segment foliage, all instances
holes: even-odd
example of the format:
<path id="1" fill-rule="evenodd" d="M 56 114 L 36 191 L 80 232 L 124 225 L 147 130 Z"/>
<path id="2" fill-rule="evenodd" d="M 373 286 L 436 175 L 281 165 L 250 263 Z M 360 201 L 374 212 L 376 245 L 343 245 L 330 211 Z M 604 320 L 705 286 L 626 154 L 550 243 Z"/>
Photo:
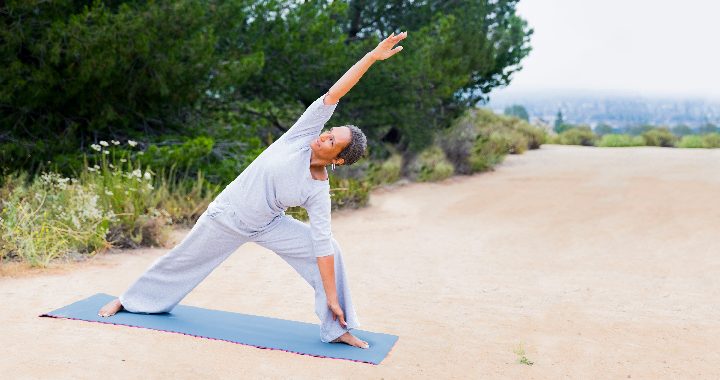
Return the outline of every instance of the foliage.
<path id="1" fill-rule="evenodd" d="M 557 134 L 559 134 L 572 127 L 571 126 L 565 122 L 563 114 L 561 110 L 558 110 L 556 117 L 554 122 L 553 129 Z"/>
<path id="2" fill-rule="evenodd" d="M 521 105 L 513 105 L 505 108 L 503 114 L 507 116 L 513 116 L 521 119 L 527 121 L 529 121 L 529 116 L 527 110 Z"/>
<path id="3" fill-rule="evenodd" d="M 34 179 L 30 185 L 26 185 L 27 175 L 19 175 L 4 179 L 5 186 L 13 187 L 9 197 L 3 200 L 0 220 L 0 260 L 6 258 L 23 260 L 34 266 L 44 266 L 54 259 L 72 253 L 93 253 L 108 246 L 105 239 L 110 223 L 116 216 L 101 207 L 98 196 L 93 186 L 84 186 L 74 179 L 64 178 L 54 173 L 46 173 Z"/>
<path id="4" fill-rule="evenodd" d="M 526 353 L 521 343 L 515 349 L 514 347 L 513 351 L 517 356 L 517 363 L 522 364 L 530 366 L 534 365 L 534 362 L 530 360 L 526 357 Z"/>
<path id="5" fill-rule="evenodd" d="M 677 136 L 682 137 L 684 136 L 691 135 L 695 132 L 689 127 L 685 125 L 678 125 L 671 128 L 672 133 Z"/>
<path id="6" fill-rule="evenodd" d="M 265 148 L 290 127 L 309 104 L 323 94 L 348 68 L 392 31 L 409 30 L 405 51 L 392 59 L 375 65 L 344 100 L 332 122 L 360 125 L 367 134 L 372 152 L 394 152 L 384 163 L 371 163 L 357 176 L 331 178 L 333 208 L 361 206 L 367 202 L 370 187 L 398 179 L 403 163 L 402 156 L 417 156 L 439 165 L 421 170 L 420 179 L 430 180 L 452 174 L 452 165 L 443 160 L 433 161 L 444 152 L 429 147 L 438 132 L 450 128 L 458 117 L 484 99 L 493 88 L 507 85 L 530 50 L 531 29 L 515 12 L 517 0 L 482 1 L 400 0 L 387 1 L 275 0 L 113 0 L 75 1 L 11 0 L 3 3 L 0 32 L 0 64 L 4 69 L 0 81 L 0 173 L 28 173 L 24 186 L 2 176 L 2 200 L 13 200 L 8 220 L 29 220 L 39 205 L 24 195 L 33 185 L 33 178 L 42 173 L 73 181 L 74 195 L 46 191 L 72 208 L 96 198 L 96 208 L 107 216 L 80 223 L 83 233 L 96 233 L 90 237 L 80 234 L 72 249 L 87 253 L 108 245 L 162 244 L 164 225 L 193 221 L 222 186 L 238 176 Z M 517 153 L 541 145 L 545 136 L 515 117 L 475 128 L 464 161 L 469 170 L 486 170 L 508 153 Z M 12 257 L 23 257 L 17 244 L 37 244 L 29 229 L 22 239 L 5 235 L 4 246 L 14 245 Z M 43 215 L 36 225 L 57 229 L 61 220 L 56 214 Z M 108 229 L 100 239 L 96 222 Z M 42 265 L 48 257 L 33 259 Z"/>
<path id="7" fill-rule="evenodd" d="M 395 153 L 386 160 L 372 163 L 368 177 L 368 181 L 374 186 L 386 184 L 391 184 L 399 180 L 401 177 L 403 165 L 403 157 L 399 154 Z"/>
<path id="8" fill-rule="evenodd" d="M 615 128 L 611 127 L 610 125 L 604 124 L 600 124 L 595 127 L 594 132 L 597 135 L 601 137 L 608 134 L 615 134 L 616 132 Z"/>
<path id="9" fill-rule="evenodd" d="M 602 147 L 622 147 L 641 146 L 645 146 L 645 141 L 642 137 L 638 136 L 633 136 L 621 134 L 607 134 L 602 136 L 600 140 L 597 144 L 597 146 Z"/>
<path id="10" fill-rule="evenodd" d="M 456 173 L 469 174 L 490 169 L 495 165 L 501 162 L 507 153 L 521 153 L 528 149 L 538 149 L 545 141 L 547 136 L 543 130 L 532 126 L 519 118 L 497 115 L 486 109 L 474 109 L 469 111 L 455 122 L 453 126 L 438 137 L 438 144 L 444 151 L 448 159 L 454 165 Z"/>
<path id="11" fill-rule="evenodd" d="M 670 147 L 674 147 L 677 137 L 670 132 L 669 128 L 653 128 L 642 133 L 642 137 L 645 141 L 645 145 L 650 146 Z"/>
<path id="12" fill-rule="evenodd" d="M 433 146 L 426 149 L 411 160 L 407 168 L 407 173 L 410 178 L 419 182 L 430 182 L 439 181 L 448 178 L 454 174 L 454 167 L 447 159 L 442 149 L 436 146 Z"/>
<path id="13" fill-rule="evenodd" d="M 530 27 L 515 14 L 516 0 L 447 2 L 438 0 L 364 1 L 341 2 L 325 0 L 304 1 L 256 0 L 162 0 L 147 2 L 128 0 L 84 2 L 74 1 L 8 1 L 2 14 L 0 62 L 6 69 L 0 79 L 1 128 L 9 132 L 0 136 L 0 159 L 14 168 L 40 172 L 49 159 L 64 173 L 80 169 L 78 157 L 98 140 L 133 139 L 159 145 L 170 135 L 178 145 L 194 137 L 211 136 L 221 126 L 214 122 L 218 114 L 235 113 L 262 143 L 269 134 L 272 140 L 287 129 L 307 105 L 329 88 L 353 63 L 392 31 L 409 30 L 411 47 L 393 59 L 373 67 L 337 112 L 336 120 L 361 126 L 376 145 L 381 139 L 417 151 L 430 144 L 434 131 L 448 127 L 453 119 L 483 98 L 493 88 L 508 84 L 529 51 Z M 217 164 L 226 172 L 245 165 Z M 257 142 L 249 142 L 250 150 L 258 148 Z M 246 133 L 237 139 L 245 144 Z"/>
<path id="14" fill-rule="evenodd" d="M 698 128 L 698 134 L 701 134 L 706 135 L 704 134 L 720 133 L 720 127 L 710 123 L 707 123 Z"/>
<path id="15" fill-rule="evenodd" d="M 596 137 L 591 128 L 587 126 L 579 126 L 568 129 L 563 132 L 559 134 L 559 143 L 567 145 L 574 145 L 593 146 L 595 145 Z"/>
<path id="16" fill-rule="evenodd" d="M 11 153 L 17 168 L 37 167 L 40 162 L 58 154 L 87 147 L 98 136 L 115 137 L 182 129 L 195 113 L 194 109 L 207 91 L 233 83 L 242 82 L 261 65 L 254 56 L 245 57 L 234 51 L 217 51 L 216 46 L 220 43 L 214 30 L 215 19 L 227 6 L 213 7 L 200 0 L 142 2 L 130 1 L 107 3 L 98 0 L 89 5 L 70 0 L 52 1 L 9 1 L 2 15 L 3 27 L 0 31 L 0 64 L 6 69 L 0 79 L 0 99 L 3 109 L 0 125 L 10 133 L 11 141 L 19 147 Z M 53 136 L 53 143 L 36 146 L 36 141 L 50 142 L 49 136 Z M 243 18 L 236 8 L 231 16 Z"/>
<path id="17" fill-rule="evenodd" d="M 638 126 L 634 126 L 628 127 L 624 129 L 624 133 L 627 134 L 634 136 L 639 136 L 655 128 L 654 126 L 650 125 L 640 125 Z"/>
<path id="18" fill-rule="evenodd" d="M 676 147 L 681 148 L 703 148 L 705 147 L 703 143 L 703 137 L 698 135 L 686 135 L 681 138 L 679 142 L 677 142 Z"/>
<path id="19" fill-rule="evenodd" d="M 710 133 L 703 136 L 703 146 L 706 148 L 720 148 L 720 133 Z"/>

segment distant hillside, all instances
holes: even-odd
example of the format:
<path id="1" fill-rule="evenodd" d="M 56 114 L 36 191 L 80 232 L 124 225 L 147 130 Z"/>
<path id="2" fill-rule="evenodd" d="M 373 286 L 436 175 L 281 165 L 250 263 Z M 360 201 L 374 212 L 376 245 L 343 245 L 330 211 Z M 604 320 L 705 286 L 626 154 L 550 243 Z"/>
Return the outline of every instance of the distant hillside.
<path id="1" fill-rule="evenodd" d="M 586 124 L 592 126 L 603 123 L 616 127 L 624 127 L 649 124 L 671 126 L 683 124 L 694 128 L 708 124 L 720 125 L 720 101 L 715 100 L 672 98 L 654 98 L 626 95 L 616 95 L 610 94 L 537 92 L 529 93 L 500 93 L 492 95 L 487 106 L 500 114 L 507 106 L 518 104 L 525 107 L 532 121 L 540 120 L 552 125 L 559 110 L 561 110 L 565 121 L 572 124 Z"/>

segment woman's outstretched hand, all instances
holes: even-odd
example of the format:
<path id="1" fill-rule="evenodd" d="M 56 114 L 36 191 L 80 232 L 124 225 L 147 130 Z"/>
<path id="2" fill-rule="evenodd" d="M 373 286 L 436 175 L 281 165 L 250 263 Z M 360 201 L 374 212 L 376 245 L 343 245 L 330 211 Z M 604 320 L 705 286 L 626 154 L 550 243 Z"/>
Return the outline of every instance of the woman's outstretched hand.
<path id="1" fill-rule="evenodd" d="M 334 302 L 330 302 L 329 301 L 328 306 L 331 311 L 333 315 L 333 319 L 334 321 L 339 319 L 340 324 L 344 327 L 347 327 L 347 324 L 344 318 L 344 313 L 342 309 L 339 304 L 340 303 Z"/>
<path id="2" fill-rule="evenodd" d="M 384 60 L 394 55 L 402 50 L 404 48 L 402 46 L 392 47 L 396 44 L 407 37 L 407 31 L 396 35 L 393 33 L 385 39 L 379 43 L 377 47 L 371 51 L 370 55 L 373 59 L 378 60 Z"/>
<path id="3" fill-rule="evenodd" d="M 376 48 L 366 54 L 343 75 L 329 90 L 323 101 L 325 105 L 337 104 L 340 98 L 342 98 L 350 89 L 356 85 L 359 80 L 373 63 L 378 60 L 384 60 L 394 55 L 402 50 L 402 46 L 393 47 L 398 42 L 406 38 L 408 32 L 404 32 L 397 35 L 393 33 L 381 42 L 380 42 Z"/>

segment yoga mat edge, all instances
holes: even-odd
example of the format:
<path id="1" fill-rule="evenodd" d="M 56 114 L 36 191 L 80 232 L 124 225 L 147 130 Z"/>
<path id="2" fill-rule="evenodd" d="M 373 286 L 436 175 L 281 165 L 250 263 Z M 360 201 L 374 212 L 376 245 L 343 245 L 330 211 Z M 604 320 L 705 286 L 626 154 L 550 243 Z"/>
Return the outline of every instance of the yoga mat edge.
<path id="1" fill-rule="evenodd" d="M 68 309 L 83 302 L 86 302 L 94 297 L 104 296 L 113 297 L 103 293 L 99 293 L 95 295 L 52 311 L 38 316 L 59 319 L 64 319 L 132 327 L 150 330 L 180 334 L 195 337 L 215 340 L 238 344 L 263 349 L 282 351 L 321 358 L 348 360 L 356 362 L 378 365 L 391 353 L 399 337 L 387 334 L 375 333 L 359 330 L 365 333 L 388 336 L 393 338 L 386 353 L 377 361 L 330 356 L 314 353 L 282 348 L 266 346 L 209 336 L 189 333 L 181 331 L 165 330 L 160 328 L 154 327 L 139 326 L 130 324 L 91 320 L 63 315 L 53 315 L 64 309 Z M 284 323 L 294 323 L 308 325 L 315 325 L 304 322 L 300 322 L 270 317 L 256 316 L 253 315 L 201 308 L 193 306 L 179 305 L 174 310 L 181 307 L 213 312 L 233 314 L 239 316 L 251 317 L 277 321 L 281 321 Z M 134 315 L 161 315 L 159 314 L 136 314 Z M 173 314 L 169 313 L 165 314 L 169 316 Z M 329 345 L 331 343 L 322 343 Z M 133 313 L 123 312 L 129 314 Z"/>

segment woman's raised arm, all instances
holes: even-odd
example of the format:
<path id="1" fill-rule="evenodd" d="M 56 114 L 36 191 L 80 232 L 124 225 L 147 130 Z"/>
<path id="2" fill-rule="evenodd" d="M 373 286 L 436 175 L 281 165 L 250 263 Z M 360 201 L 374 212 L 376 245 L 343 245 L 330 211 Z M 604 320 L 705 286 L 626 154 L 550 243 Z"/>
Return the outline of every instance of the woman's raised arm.
<path id="1" fill-rule="evenodd" d="M 407 31 L 396 35 L 393 33 L 385 39 L 379 43 L 377 47 L 368 53 L 350 68 L 330 89 L 327 96 L 324 99 L 324 104 L 328 105 L 337 103 L 341 97 L 345 95 L 359 80 L 373 63 L 378 60 L 384 60 L 392 56 L 402 50 L 402 46 L 392 47 L 397 43 L 407 37 Z"/>

